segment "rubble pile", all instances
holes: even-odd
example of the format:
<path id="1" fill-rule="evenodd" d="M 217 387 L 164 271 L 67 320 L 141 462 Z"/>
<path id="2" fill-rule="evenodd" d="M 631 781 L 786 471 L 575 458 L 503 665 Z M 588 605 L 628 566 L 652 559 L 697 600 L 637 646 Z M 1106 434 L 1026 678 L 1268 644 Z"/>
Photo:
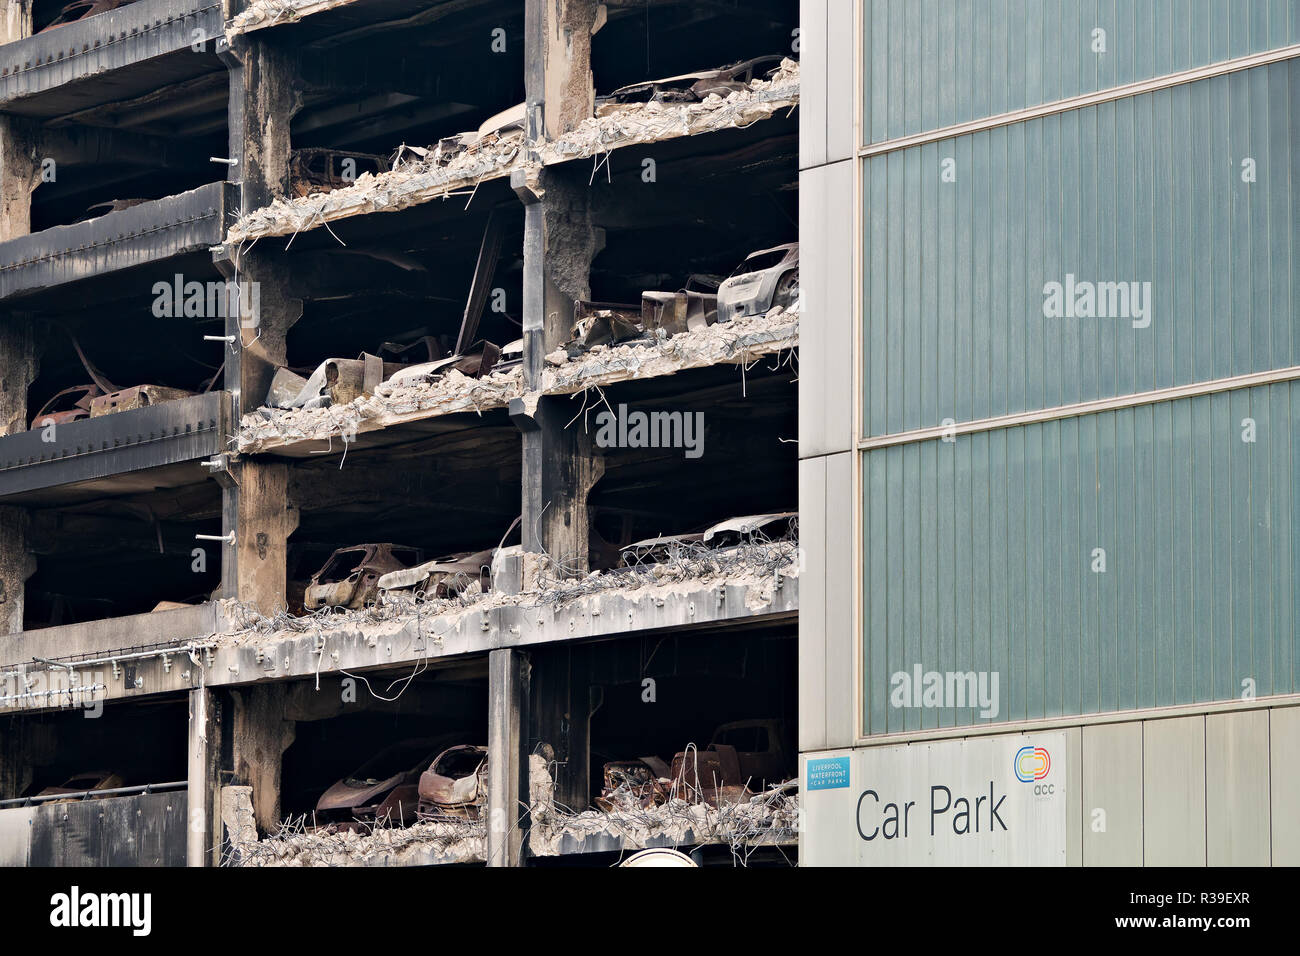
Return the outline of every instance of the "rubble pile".
<path id="1" fill-rule="evenodd" d="M 626 379 L 655 377 L 686 369 L 726 364 L 747 364 L 765 355 L 789 352 L 793 361 L 798 342 L 800 306 L 789 309 L 774 307 L 763 315 L 745 316 L 670 336 L 658 330 L 644 338 L 611 345 L 593 346 L 577 358 L 571 358 L 563 348 L 549 353 L 543 373 L 543 389 L 546 394 L 568 394 Z"/>
<path id="2" fill-rule="evenodd" d="M 737 863 L 743 865 L 755 848 L 796 842 L 798 830 L 799 797 L 788 787 L 775 787 L 763 793 L 712 806 L 702 800 L 702 794 L 677 782 L 671 799 L 657 806 L 620 808 L 609 812 L 591 809 L 576 813 L 553 802 L 553 780 L 544 756 L 534 753 L 530 758 L 530 812 L 529 849 L 536 856 L 559 856 L 563 844 L 578 845 L 596 836 L 614 836 L 620 839 L 624 849 L 632 850 L 655 846 L 670 846 L 678 849 L 713 843 L 730 845 Z"/>
<path id="3" fill-rule="evenodd" d="M 377 175 L 362 172 L 349 187 L 292 199 L 279 199 L 240 218 L 231 228 L 225 238 L 225 243 L 239 243 L 265 236 L 291 235 L 337 219 L 376 212 L 401 210 L 438 198 L 446 198 L 463 190 L 473 190 L 481 181 L 508 176 L 514 167 L 522 164 L 522 143 L 516 139 L 503 139 L 451 157 L 445 164 L 434 160 L 400 160 L 393 170 Z M 400 150 L 402 156 L 408 155 L 408 150 Z"/>
<path id="4" fill-rule="evenodd" d="M 446 821 L 419 823 L 406 827 L 374 827 L 361 830 L 313 828 L 305 815 L 285 822 L 278 833 L 261 840 L 232 840 L 223 848 L 221 865 L 247 867 L 283 866 L 393 866 L 482 861 L 486 851 L 486 827 L 482 821 Z"/>
<path id="5" fill-rule="evenodd" d="M 507 406 L 511 398 L 522 395 L 522 368 L 517 365 L 474 379 L 453 369 L 430 381 L 380 385 L 374 394 L 363 395 L 349 403 L 321 408 L 284 410 L 264 407 L 243 416 L 235 450 L 243 454 L 256 453 L 270 447 L 308 440 L 330 441 L 341 434 L 354 435 L 359 432 L 400 424 L 405 417 L 426 417 L 431 410 L 441 414 L 483 411 Z"/>
<path id="6" fill-rule="evenodd" d="M 789 110 L 798 106 L 800 89 L 800 69 L 797 61 L 786 58 L 770 80 L 752 80 L 749 90 L 738 90 L 724 97 L 712 93 L 701 102 L 685 103 L 648 102 L 639 108 L 588 119 L 557 139 L 540 145 L 537 153 L 544 165 L 604 154 L 616 148 L 750 125 L 783 110 Z"/>
<path id="7" fill-rule="evenodd" d="M 746 603 L 756 606 L 771 604 L 774 589 L 781 587 L 781 577 L 798 577 L 800 561 L 796 526 L 787 538 L 770 540 L 757 531 L 747 543 L 715 549 L 700 543 L 685 543 L 678 546 L 673 556 L 667 560 L 638 562 L 626 567 L 603 571 L 593 571 L 581 577 L 574 577 L 563 568 L 552 564 L 543 565 L 533 606 L 557 605 L 578 598 L 610 590 L 634 591 L 646 589 L 670 589 L 688 582 L 694 587 L 712 580 L 723 579 L 730 585 L 748 585 L 751 593 Z"/>

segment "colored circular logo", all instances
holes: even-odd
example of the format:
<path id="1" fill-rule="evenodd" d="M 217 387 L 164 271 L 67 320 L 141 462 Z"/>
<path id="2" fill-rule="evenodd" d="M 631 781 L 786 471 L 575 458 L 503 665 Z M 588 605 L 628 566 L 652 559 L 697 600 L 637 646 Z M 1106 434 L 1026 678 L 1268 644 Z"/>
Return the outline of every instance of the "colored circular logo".
<path id="1" fill-rule="evenodd" d="M 1051 767 L 1050 755 L 1046 749 L 1027 746 L 1020 749 L 1015 756 L 1014 767 L 1017 778 L 1020 782 L 1030 783 L 1036 780 L 1041 780 L 1047 776 Z"/>

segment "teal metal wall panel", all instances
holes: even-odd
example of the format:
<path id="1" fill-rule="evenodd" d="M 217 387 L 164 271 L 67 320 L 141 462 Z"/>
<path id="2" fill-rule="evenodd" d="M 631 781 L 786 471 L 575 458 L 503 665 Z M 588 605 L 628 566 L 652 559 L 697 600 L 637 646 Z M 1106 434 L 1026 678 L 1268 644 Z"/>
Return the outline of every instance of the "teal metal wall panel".
<path id="1" fill-rule="evenodd" d="M 1166 706 L 1300 691 L 1295 670 L 1300 649 L 1300 496 L 1300 381 L 1269 385 L 959 436 L 956 440 L 909 443 L 863 452 L 865 733 L 875 734 Z M 897 673 L 912 674 L 916 664 L 924 671 L 998 674 L 998 714 L 983 719 L 972 706 L 897 707 L 891 697 Z M 1243 441 L 1245 419 L 1253 419 L 1255 442 Z M 1094 549 L 1104 549 L 1105 570 L 1094 570 Z"/>
<path id="2" fill-rule="evenodd" d="M 1300 42 L 1300 0 L 864 0 L 865 99 L 863 128 L 867 143 L 879 142 L 1191 69 Z M 1094 33 L 1104 29 L 1105 53 L 1094 52 Z"/>
<path id="3" fill-rule="evenodd" d="M 878 435 L 1138 392 L 1300 364 L 1300 60 L 1294 60 L 864 159 L 863 433 Z M 1126 315 L 1089 318 L 1045 315 L 1047 285 L 1149 282 L 1149 297 L 1130 300 Z M 945 158 L 954 160 L 955 182 L 942 179 Z M 1253 181 L 1243 181 L 1243 160 L 1253 163 Z"/>

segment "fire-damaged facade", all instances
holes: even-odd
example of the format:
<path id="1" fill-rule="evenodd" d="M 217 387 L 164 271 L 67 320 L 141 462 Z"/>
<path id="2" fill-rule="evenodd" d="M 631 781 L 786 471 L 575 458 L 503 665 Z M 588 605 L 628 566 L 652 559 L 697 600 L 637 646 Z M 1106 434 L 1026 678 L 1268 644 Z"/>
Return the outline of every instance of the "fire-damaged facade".
<path id="1" fill-rule="evenodd" d="M 803 64 L 826 58 L 802 42 L 799 0 L 9 0 L 0 30 L 0 864 L 38 865 L 349 866 L 619 864 L 641 850 L 675 848 L 699 865 L 793 865 L 798 857 L 799 487 L 800 109 L 827 96 L 802 85 Z"/>

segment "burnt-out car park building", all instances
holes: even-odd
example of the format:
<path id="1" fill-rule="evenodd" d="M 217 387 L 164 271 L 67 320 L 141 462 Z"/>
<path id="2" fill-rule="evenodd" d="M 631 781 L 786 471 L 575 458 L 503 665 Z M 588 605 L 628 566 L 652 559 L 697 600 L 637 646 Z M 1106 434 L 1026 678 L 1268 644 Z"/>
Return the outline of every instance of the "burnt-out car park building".
<path id="1" fill-rule="evenodd" d="M 11 0 L 0 19 L 0 808 L 0 863 L 40 865 L 609 865 L 644 847 L 680 847 L 701 864 L 789 865 L 797 861 L 798 455 L 800 12 L 797 0 L 602 2 L 591 0 L 133 0 L 88 4 Z"/>

